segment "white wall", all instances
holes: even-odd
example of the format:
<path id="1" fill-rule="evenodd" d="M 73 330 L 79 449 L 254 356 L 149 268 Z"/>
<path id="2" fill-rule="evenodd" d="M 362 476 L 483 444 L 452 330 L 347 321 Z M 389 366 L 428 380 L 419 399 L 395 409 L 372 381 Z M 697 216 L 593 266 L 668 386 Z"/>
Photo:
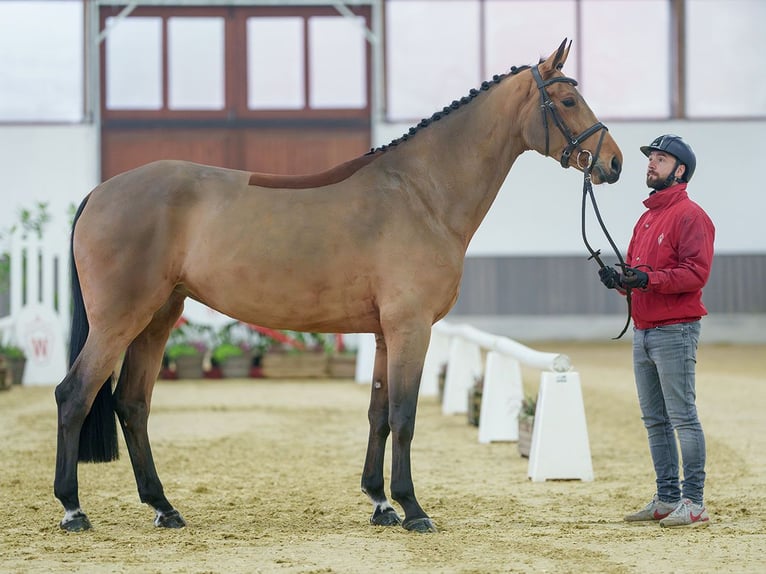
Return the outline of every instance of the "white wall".
<path id="1" fill-rule="evenodd" d="M 716 253 L 766 253 L 766 234 L 762 229 L 762 214 L 766 212 L 766 197 L 761 179 L 761 140 L 766 130 L 766 121 L 734 122 L 656 122 L 637 122 L 607 122 L 610 132 L 623 151 L 624 165 L 622 177 L 616 184 L 598 186 L 594 190 L 603 218 L 618 247 L 625 251 L 635 222 L 644 209 L 642 202 L 648 195 L 645 179 L 646 160 L 639 150 L 639 146 L 649 144 L 658 134 L 671 133 L 681 135 L 694 148 L 698 161 L 697 169 L 689 187 L 690 196 L 707 210 L 717 228 Z M 468 255 L 575 255 L 585 253 L 580 234 L 580 215 L 583 179 L 581 173 L 571 169 L 563 170 L 556 160 L 543 157 L 535 152 L 527 152 L 516 161 L 494 204 L 469 246 Z M 607 253 L 610 245 L 602 237 L 589 205 L 588 233 L 591 244 Z M 409 129 L 409 124 L 385 125 L 380 131 L 380 145 L 398 137 Z"/>
<path id="2" fill-rule="evenodd" d="M 97 130 L 93 125 L 77 124 L 73 125 L 28 125 L 18 126 L 0 125 L 0 232 L 19 222 L 19 211 L 23 208 L 32 208 L 37 201 L 49 201 L 49 210 L 55 223 L 67 223 L 69 203 L 78 205 L 82 199 L 97 183 Z"/>

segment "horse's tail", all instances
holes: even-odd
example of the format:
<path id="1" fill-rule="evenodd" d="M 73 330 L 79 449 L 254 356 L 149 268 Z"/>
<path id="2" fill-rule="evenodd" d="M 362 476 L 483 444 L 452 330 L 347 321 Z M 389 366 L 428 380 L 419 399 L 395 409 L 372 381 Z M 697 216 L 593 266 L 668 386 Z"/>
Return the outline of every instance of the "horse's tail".
<path id="1" fill-rule="evenodd" d="M 112 397 L 112 376 L 110 376 L 101 387 L 88 414 L 85 419 L 80 433 L 78 461 L 86 462 L 108 462 L 118 458 L 117 430 Z M 80 205 L 75 215 L 72 227 L 72 236 L 70 242 L 70 260 L 73 310 L 69 349 L 69 367 L 73 365 L 85 345 L 89 331 L 89 323 L 85 309 L 79 277 L 74 259 L 74 232 L 75 226 L 88 200 L 87 196 Z"/>

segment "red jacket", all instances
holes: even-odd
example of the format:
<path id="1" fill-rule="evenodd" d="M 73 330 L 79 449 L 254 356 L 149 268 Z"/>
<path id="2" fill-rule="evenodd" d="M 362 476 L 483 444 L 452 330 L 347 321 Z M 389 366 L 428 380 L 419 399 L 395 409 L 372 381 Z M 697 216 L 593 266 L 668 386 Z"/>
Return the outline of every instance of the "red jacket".
<path id="1" fill-rule="evenodd" d="M 637 329 L 647 329 L 663 325 L 694 321 L 706 315 L 707 311 L 702 302 L 702 289 L 708 279 L 712 265 L 715 230 L 713 223 L 703 209 L 689 198 L 686 191 L 687 183 L 681 183 L 650 195 L 643 203 L 648 209 L 636 223 L 628 249 L 626 263 L 648 273 L 649 282 L 645 290 L 632 290 L 632 316 Z"/>

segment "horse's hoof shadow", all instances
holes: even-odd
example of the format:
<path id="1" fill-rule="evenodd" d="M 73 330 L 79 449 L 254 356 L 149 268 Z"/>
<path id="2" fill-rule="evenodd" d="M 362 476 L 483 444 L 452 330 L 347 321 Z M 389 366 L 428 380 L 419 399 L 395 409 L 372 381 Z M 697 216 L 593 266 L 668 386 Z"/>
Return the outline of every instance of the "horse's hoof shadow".
<path id="1" fill-rule="evenodd" d="M 370 518 L 370 524 L 378 526 L 397 526 L 402 524 L 402 520 L 393 508 L 388 508 L 384 510 L 376 509 L 372 516 Z"/>
<path id="2" fill-rule="evenodd" d="M 78 532 L 88 530 L 92 528 L 90 521 L 84 513 L 78 513 L 69 518 L 68 520 L 60 522 L 60 528 L 69 532 Z"/>
<path id="3" fill-rule="evenodd" d="M 185 521 L 178 511 L 176 509 L 166 513 L 160 513 L 158 512 L 155 518 L 154 523 L 156 527 L 171 528 L 183 528 L 187 525 Z"/>
<path id="4" fill-rule="evenodd" d="M 429 517 L 425 517 L 411 520 L 404 523 L 402 525 L 406 530 L 414 532 L 423 533 L 434 533 L 438 532 L 436 527 Z"/>

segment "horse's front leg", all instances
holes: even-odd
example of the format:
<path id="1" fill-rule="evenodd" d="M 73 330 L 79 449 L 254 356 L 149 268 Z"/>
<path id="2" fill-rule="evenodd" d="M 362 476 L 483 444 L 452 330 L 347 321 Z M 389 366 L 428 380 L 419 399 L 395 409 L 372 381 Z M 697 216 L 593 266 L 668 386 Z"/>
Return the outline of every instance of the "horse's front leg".
<path id="1" fill-rule="evenodd" d="M 430 323 L 421 325 L 412 323 L 400 327 L 391 334 L 385 333 L 388 346 L 389 401 L 389 423 L 392 434 L 392 464 L 391 495 L 394 500 L 401 505 L 406 514 L 402 526 L 408 530 L 420 532 L 437 532 L 436 527 L 419 504 L 415 496 L 411 470 L 411 443 L 413 439 L 419 389 L 423 365 L 430 337 Z"/>
<path id="2" fill-rule="evenodd" d="M 368 446 L 362 478 L 362 490 L 371 500 L 373 504 L 373 513 L 370 518 L 370 524 L 382 526 L 401 525 L 401 519 L 387 499 L 384 488 L 383 468 L 386 442 L 390 433 L 387 365 L 387 353 L 385 341 L 382 335 L 377 334 L 376 339 L 376 351 L 373 374 L 370 404 L 368 412 L 369 428 L 369 435 Z"/>

